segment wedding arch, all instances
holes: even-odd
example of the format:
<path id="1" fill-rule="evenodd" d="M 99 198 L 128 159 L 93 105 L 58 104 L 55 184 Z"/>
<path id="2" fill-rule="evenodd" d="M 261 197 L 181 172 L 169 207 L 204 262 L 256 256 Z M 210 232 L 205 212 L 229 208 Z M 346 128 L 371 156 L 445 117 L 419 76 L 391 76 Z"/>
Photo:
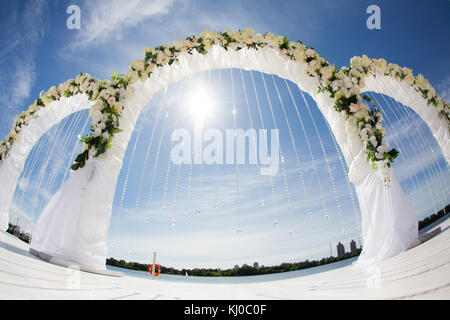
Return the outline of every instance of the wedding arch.
<path id="1" fill-rule="evenodd" d="M 92 123 L 92 131 L 81 140 L 86 144 L 73 165 L 71 175 L 49 202 L 41 214 L 34 230 L 31 248 L 42 253 L 96 269 L 104 269 L 107 249 L 106 241 L 116 184 L 128 143 L 139 115 L 146 104 L 156 93 L 173 83 L 196 73 L 215 69 L 238 68 L 272 74 L 291 81 L 312 97 L 331 128 L 349 169 L 348 177 L 355 185 L 361 209 L 363 252 L 358 261 L 361 265 L 387 258 L 405 250 L 417 237 L 417 222 L 412 208 L 402 190 L 391 165 L 398 153 L 383 141 L 385 135 L 381 114 L 361 93 L 370 91 L 392 94 L 389 87 L 401 84 L 405 94 L 392 96 L 417 111 L 429 125 L 448 161 L 448 140 L 449 106 L 420 75 L 415 78 L 409 72 L 402 78 L 412 78 L 412 89 L 396 78 L 399 69 L 393 65 L 386 66 L 366 57 L 353 59 L 349 68 L 344 67 L 340 70 L 299 41 L 294 43 L 281 36 L 256 34 L 250 29 L 237 32 L 229 30 L 217 33 L 206 31 L 201 34 L 176 41 L 171 45 L 144 49 L 144 59 L 134 60 L 126 74 L 114 76 L 112 81 L 94 79 L 84 73 L 40 95 L 30 108 L 15 118 L 13 128 L 5 141 L 0 143 L 0 180 L 8 183 L 0 183 L 0 222 L 3 229 L 7 228 L 9 211 L 15 188 L 26 159 L 33 146 L 48 129 L 72 113 L 88 108 Z M 426 100 L 416 92 L 425 93 Z"/>
<path id="2" fill-rule="evenodd" d="M 450 131 L 448 130 L 449 116 L 448 105 L 437 95 L 435 90 L 421 74 L 414 78 L 412 70 L 406 67 L 402 68 L 395 64 L 388 63 L 383 59 L 371 59 L 366 56 L 361 57 L 354 57 L 350 63 L 350 75 L 354 76 L 357 80 L 361 93 L 368 92 L 374 92 L 387 95 L 406 106 L 409 107 L 419 115 L 428 126 L 439 146 L 447 163 L 450 163 Z"/>

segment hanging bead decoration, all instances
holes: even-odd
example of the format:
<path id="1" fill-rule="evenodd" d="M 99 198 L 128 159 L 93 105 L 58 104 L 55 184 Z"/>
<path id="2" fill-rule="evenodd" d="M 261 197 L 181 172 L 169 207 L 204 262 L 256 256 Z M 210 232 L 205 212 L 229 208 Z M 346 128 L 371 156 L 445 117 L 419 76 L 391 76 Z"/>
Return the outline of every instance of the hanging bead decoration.
<path id="1" fill-rule="evenodd" d="M 289 219 L 291 224 L 290 230 L 292 230 L 292 225 L 293 221 L 292 217 L 291 208 L 289 189 L 289 188 L 287 180 L 287 176 L 285 167 L 284 158 L 281 145 L 279 146 L 280 150 L 280 158 L 282 159 L 281 164 L 283 177 L 283 181 L 285 189 L 285 197 L 287 202 L 288 214 Z M 273 123 L 275 129 L 279 129 L 274 115 L 272 103 L 270 97 L 265 79 L 263 74 L 261 73 L 260 73 L 262 78 L 265 90 L 268 103 L 271 112 Z M 292 232 L 289 232 L 290 235 L 292 235 Z"/>
<path id="2" fill-rule="evenodd" d="M 155 163 L 153 169 L 151 184 L 147 202 L 147 207 L 149 211 L 150 209 L 150 205 L 152 201 L 153 189 L 155 181 L 155 179 L 159 161 L 161 148 L 162 142 L 165 132 L 169 115 L 166 111 L 163 124 L 163 128 L 162 128 L 159 142 L 156 154 Z"/>
<path id="3" fill-rule="evenodd" d="M 277 228 L 279 226 L 278 219 L 278 213 L 276 200 L 275 195 L 275 189 L 274 185 L 273 176 L 269 174 L 269 178 L 271 187 L 271 191 L 272 205 L 274 213 L 274 224 Z M 252 80 L 252 83 L 256 100 L 257 104 L 260 123 L 262 128 L 265 128 L 264 121 L 262 115 L 261 107 L 258 93 L 254 79 L 254 77 L 252 71 L 250 71 L 250 75 Z M 261 206 L 264 206 L 264 202 L 261 198 Z M 267 152 L 267 158 L 269 158 L 269 154 Z M 267 142 L 267 135 L 265 138 Z"/>
<path id="4" fill-rule="evenodd" d="M 249 101 L 248 97 L 245 83 L 243 75 L 242 69 L 239 69 L 240 71 L 241 80 L 244 91 L 244 94 L 248 113 L 250 124 L 250 128 L 253 132 L 254 128 L 255 130 L 254 126 L 252 116 L 251 114 Z M 262 193 L 260 180 L 258 178 L 257 183 L 259 201 L 258 201 L 261 206 L 265 206 L 262 198 Z M 253 144 L 252 145 L 253 150 L 256 152 L 257 148 L 256 143 L 256 141 L 252 139 Z"/>
<path id="5" fill-rule="evenodd" d="M 235 167 L 236 185 L 237 207 L 237 214 L 238 224 L 237 233 L 241 233 L 242 231 L 240 221 L 240 194 L 239 175 L 239 171 L 237 159 L 237 144 L 233 142 L 234 148 L 234 159 Z M 234 83 L 233 74 L 233 69 L 230 69 L 231 82 L 232 90 L 232 109 L 234 128 L 235 129 L 237 128 L 236 113 L 237 113 L 235 101 Z"/>
<path id="6" fill-rule="evenodd" d="M 301 162 L 298 153 L 293 133 L 292 129 L 287 116 L 285 105 L 273 75 L 272 76 L 273 83 L 277 93 L 278 98 L 280 103 L 290 136 L 291 143 L 293 148 L 296 159 L 299 174 L 301 183 L 303 190 L 304 201 L 307 206 L 307 212 L 311 211 L 310 210 L 309 205 L 309 199 L 305 182 Z M 285 161 L 283 154 L 281 159 L 282 165 Z M 288 189 L 287 185 L 286 187 L 287 191 Z"/>

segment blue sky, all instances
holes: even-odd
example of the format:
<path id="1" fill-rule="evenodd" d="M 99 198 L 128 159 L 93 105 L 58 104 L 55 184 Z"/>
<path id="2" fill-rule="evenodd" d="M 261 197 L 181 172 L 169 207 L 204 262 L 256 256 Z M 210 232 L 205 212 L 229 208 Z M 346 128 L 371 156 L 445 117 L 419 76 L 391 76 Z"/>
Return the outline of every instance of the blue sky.
<path id="1" fill-rule="evenodd" d="M 209 29 L 214 30 L 251 28 L 260 33 L 270 32 L 285 35 L 291 40 L 301 40 L 338 67 L 348 64 L 351 57 L 364 54 L 412 68 L 415 74 L 422 73 L 446 100 L 450 100 L 450 71 L 447 15 L 450 5 L 448 1 L 421 2 L 403 1 L 181 1 L 17 1 L 4 3 L 0 14 L 1 40 L 0 63 L 0 97 L 3 103 L 0 121 L 0 137 L 8 134 L 13 117 L 31 104 L 41 91 L 75 76 L 81 71 L 102 79 L 111 77 L 113 72 L 125 73 L 132 59 L 140 58 L 143 47 L 162 44 Z M 127 191 L 121 206 L 121 195 L 131 153 L 127 152 L 116 192 L 109 240 L 110 256 L 148 263 L 153 251 L 157 250 L 161 264 L 177 267 L 209 266 L 228 267 L 237 264 L 259 262 L 267 265 L 329 256 L 329 242 L 335 255 L 336 241 L 348 242 L 359 235 L 351 199 L 336 150 L 323 118 L 310 98 L 306 96 L 332 168 L 342 215 L 338 211 L 335 193 L 330 182 L 319 140 L 301 94 L 293 85 L 289 84 L 304 120 L 316 164 L 312 161 L 301 127 L 292 123 L 314 217 L 306 219 L 303 197 L 296 173 L 295 157 L 280 104 L 276 95 L 271 94 L 283 149 L 286 154 L 286 168 L 292 212 L 288 213 L 282 172 L 274 180 L 279 227 L 275 229 L 270 182 L 254 175 L 256 168 L 249 166 L 240 169 L 241 193 L 241 224 L 244 232 L 237 236 L 235 167 L 220 167 L 219 208 L 213 210 L 211 202 L 216 196 L 215 167 L 205 166 L 203 185 L 200 189 L 200 167 L 193 166 L 191 197 L 202 208 L 199 216 L 191 213 L 189 219 L 183 219 L 188 171 L 188 166 L 180 169 L 179 192 L 175 194 L 176 184 L 176 166 L 170 170 L 167 192 L 167 212 L 161 215 L 168 161 L 169 139 L 162 149 L 152 196 L 153 201 L 149 208 L 136 203 L 137 193 L 147 200 L 150 188 L 156 147 L 161 131 L 157 130 L 144 179 L 141 175 L 155 114 L 150 112 L 140 118 L 137 127 L 144 123 L 130 173 Z M 399 145 L 403 154 L 396 163 L 397 173 L 420 218 L 432 212 L 432 208 L 449 201 L 448 189 L 442 187 L 448 176 L 448 169 L 426 127 L 416 115 L 412 121 L 403 110 L 392 115 L 389 108 L 396 104 L 388 98 L 376 95 L 388 118 L 385 123 L 391 145 Z M 23 176 L 15 197 L 17 210 L 36 220 L 40 209 L 57 188 L 76 145 L 76 139 L 86 120 L 86 112 L 73 116 L 54 129 L 66 134 L 70 142 L 64 147 L 65 140 L 55 142 L 52 150 L 64 150 L 65 159 L 59 153 L 52 158 L 42 156 L 53 141 L 50 134 L 35 162 L 35 168 Z M 232 127 L 231 114 L 224 111 L 231 106 L 230 70 L 222 70 L 220 76 L 224 79 L 218 87 L 219 71 L 202 75 L 211 79 L 218 104 L 217 115 L 223 127 Z M 166 95 L 159 93 L 146 108 L 169 107 L 171 119 L 175 119 L 183 100 L 183 89 L 187 83 L 196 83 L 201 75 L 170 87 Z M 233 70 L 239 125 L 246 130 L 249 124 L 239 70 Z M 365 9 L 373 3 L 381 7 L 381 30 L 367 30 Z M 66 9 L 72 3 L 81 7 L 81 30 L 66 29 Z M 254 74 L 267 128 L 271 127 L 271 119 L 259 72 Z M 276 79 L 290 119 L 298 117 L 283 80 Z M 243 77 L 249 93 L 249 102 L 254 109 L 256 99 L 251 90 L 251 74 L 244 70 Z M 325 223 L 318 181 L 321 185 L 330 219 Z M 265 207 L 258 207 L 258 183 L 262 186 Z M 264 75 L 271 93 L 275 90 L 271 76 Z M 189 122 L 181 117 L 176 125 L 189 127 Z M 174 211 L 176 214 L 176 227 L 169 225 Z M 137 129 L 129 143 L 132 147 L 137 136 Z M 150 208 L 151 213 L 147 224 L 143 220 Z M 38 172 L 44 172 L 55 179 L 47 179 Z M 291 227 L 296 232 L 291 236 L 287 233 Z M 319 177 L 315 174 L 314 166 L 319 167 Z M 177 211 L 172 209 L 176 195 Z M 40 204 L 34 210 L 32 199 Z"/>

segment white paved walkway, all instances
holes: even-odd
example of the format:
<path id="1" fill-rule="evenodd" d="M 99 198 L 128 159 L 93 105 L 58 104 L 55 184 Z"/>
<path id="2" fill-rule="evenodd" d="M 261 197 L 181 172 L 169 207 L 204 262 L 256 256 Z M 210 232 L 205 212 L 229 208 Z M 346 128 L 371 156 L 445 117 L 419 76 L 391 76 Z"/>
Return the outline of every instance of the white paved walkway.
<path id="1" fill-rule="evenodd" d="M 312 275 L 276 281 L 236 284 L 179 283 L 171 281 L 145 279 L 125 276 L 118 278 L 82 272 L 78 273 L 65 268 L 44 262 L 29 254 L 27 244 L 7 234 L 0 232 L 0 299 L 234 299 L 388 299 L 450 299 L 450 218 L 440 225 L 443 232 L 426 242 L 397 256 L 377 264 L 376 268 L 359 270 L 351 267 L 346 267 Z M 80 281 L 76 282 L 78 274 Z"/>

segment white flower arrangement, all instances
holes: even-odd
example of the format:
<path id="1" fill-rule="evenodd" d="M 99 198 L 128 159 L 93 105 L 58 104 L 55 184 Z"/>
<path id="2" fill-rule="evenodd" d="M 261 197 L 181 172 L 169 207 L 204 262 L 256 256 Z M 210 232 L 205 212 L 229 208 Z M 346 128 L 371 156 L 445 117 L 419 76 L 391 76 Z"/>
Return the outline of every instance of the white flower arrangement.
<path id="1" fill-rule="evenodd" d="M 442 116 L 450 123 L 450 105 L 436 93 L 436 91 L 426 79 L 420 73 L 416 78 L 413 74 L 412 70 L 406 67 L 402 68 L 396 64 L 387 63 L 385 59 L 371 59 L 364 55 L 361 57 L 353 57 L 350 62 L 350 74 L 358 80 L 359 87 L 364 88 L 364 79 L 369 76 L 376 76 L 377 73 L 405 82 L 411 86 L 427 100 L 428 104 L 437 108 Z"/>
<path id="2" fill-rule="evenodd" d="M 90 100 L 95 100 L 94 93 L 95 84 L 101 81 L 93 78 L 92 78 L 87 74 L 80 73 L 75 79 L 70 79 L 61 84 L 57 87 L 53 86 L 46 91 L 48 92 L 41 92 L 38 99 L 37 99 L 29 106 L 27 110 L 23 112 L 14 118 L 13 128 L 7 136 L 5 140 L 0 142 L 0 161 L 6 158 L 8 153 L 13 145 L 20 135 L 21 131 L 30 123 L 30 121 L 38 117 L 38 111 L 54 101 L 58 100 L 63 96 L 68 97 L 80 93 L 88 93 Z"/>
<path id="3" fill-rule="evenodd" d="M 194 50 L 201 54 L 207 54 L 215 44 L 227 50 L 239 50 L 243 48 L 257 49 L 268 46 L 277 50 L 283 58 L 307 64 L 306 72 L 309 76 L 317 78 L 320 84 L 319 92 L 328 93 L 335 101 L 335 110 L 342 113 L 346 120 L 346 132 L 351 135 L 358 135 L 363 141 L 368 160 L 374 167 L 379 166 L 386 175 L 385 181 L 389 179 L 391 164 L 399 152 L 394 149 L 388 151 L 388 145 L 382 141 L 386 134 L 382 126 L 382 114 L 364 102 L 372 102 L 369 98 L 360 94 L 360 88 L 365 88 L 364 77 L 376 71 L 401 79 L 412 85 L 419 91 L 448 118 L 448 105 L 439 96 L 423 76 L 414 77 L 411 70 L 387 63 L 384 59 L 370 59 L 365 56 L 352 58 L 350 68 L 344 67 L 338 70 L 326 60 L 318 55 L 313 48 L 309 48 L 299 41 L 293 42 L 282 36 L 276 36 L 270 33 L 256 35 L 252 29 L 238 31 L 228 30 L 216 33 L 209 30 L 202 32 L 199 37 L 192 36 L 185 39 L 175 40 L 173 44 L 167 44 L 154 48 L 148 47 L 143 50 L 144 58 L 132 61 L 126 75 L 113 75 L 113 81 L 92 79 L 88 74 L 82 73 L 72 80 L 51 88 L 40 96 L 26 111 L 15 118 L 13 128 L 5 141 L 0 143 L 0 160 L 5 159 L 18 134 L 36 115 L 36 111 L 63 96 L 69 96 L 84 92 L 88 94 L 90 100 L 97 101 L 90 111 L 92 122 L 91 133 L 81 139 L 84 143 L 83 153 L 78 156 L 72 169 L 83 167 L 89 155 L 89 150 L 94 149 L 94 157 L 105 153 L 110 146 L 113 135 L 119 132 L 119 122 L 123 109 L 123 101 L 134 95 L 133 83 L 148 79 L 156 68 L 177 63 L 180 53 L 192 54 Z"/>

